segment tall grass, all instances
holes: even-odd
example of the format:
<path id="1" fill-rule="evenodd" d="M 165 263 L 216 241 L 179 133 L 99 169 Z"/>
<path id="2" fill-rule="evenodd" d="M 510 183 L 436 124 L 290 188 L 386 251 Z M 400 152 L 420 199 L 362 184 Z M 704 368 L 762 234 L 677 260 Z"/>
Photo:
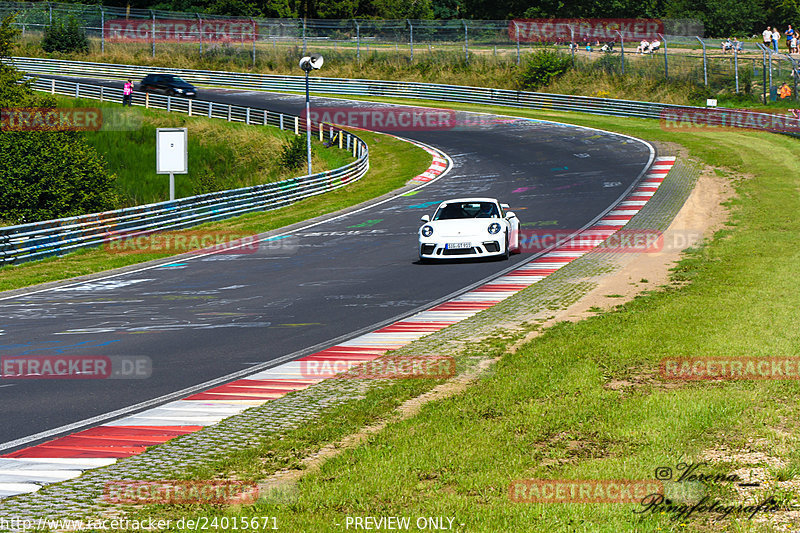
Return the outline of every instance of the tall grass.
<path id="1" fill-rule="evenodd" d="M 141 117 L 141 126 L 131 131 L 102 131 L 85 133 L 87 140 L 107 161 L 111 170 L 117 175 L 117 187 L 127 206 L 169 200 L 168 176 L 156 174 L 156 127 L 187 127 L 189 139 L 188 154 L 189 174 L 175 176 L 176 197 L 180 197 L 272 182 L 305 174 L 305 168 L 293 169 L 281 167 L 278 157 L 292 135 L 273 127 L 254 126 L 201 117 L 191 117 L 159 111 L 136 108 L 129 111 Z M 312 163 L 315 172 L 333 169 L 347 164 L 353 159 L 347 152 L 334 147 L 328 148 L 315 141 Z M 96 101 L 62 98 L 59 105 L 82 107 L 95 107 Z"/>

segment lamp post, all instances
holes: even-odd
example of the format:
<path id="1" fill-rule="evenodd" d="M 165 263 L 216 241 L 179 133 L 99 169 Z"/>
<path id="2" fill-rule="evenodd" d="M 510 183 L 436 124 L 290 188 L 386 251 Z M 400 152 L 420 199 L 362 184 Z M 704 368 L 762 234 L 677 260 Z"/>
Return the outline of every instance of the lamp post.
<path id="1" fill-rule="evenodd" d="M 306 124 L 307 146 L 307 152 L 308 174 L 312 175 L 311 150 L 311 127 L 310 104 L 309 77 L 309 73 L 313 70 L 320 69 L 323 63 L 323 57 L 319 54 L 313 54 L 310 56 L 305 56 L 301 59 L 299 64 L 301 69 L 305 72 L 305 81 L 306 97 L 305 101 L 306 107 Z"/>

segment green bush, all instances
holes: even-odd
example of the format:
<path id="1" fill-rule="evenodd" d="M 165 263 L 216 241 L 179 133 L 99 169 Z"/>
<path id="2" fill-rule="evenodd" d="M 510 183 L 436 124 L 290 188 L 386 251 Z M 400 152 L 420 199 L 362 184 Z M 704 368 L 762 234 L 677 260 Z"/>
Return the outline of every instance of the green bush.
<path id="1" fill-rule="evenodd" d="M 88 146 L 83 136 L 77 132 L 5 132 L 0 133 L 0 219 L 16 223 L 46 220 L 113 209 L 117 207 L 118 198 L 114 188 L 115 176 L 109 172 L 105 161 L 95 150 Z"/>
<path id="2" fill-rule="evenodd" d="M 117 208 L 118 199 L 114 189 L 115 176 L 109 172 L 103 158 L 87 144 L 85 139 L 79 132 L 11 131 L 0 129 L 0 220 L 12 223 L 32 222 Z M 0 61 L 0 108 L 36 107 L 53 108 L 56 100 L 49 96 L 36 96 L 28 83 L 18 83 L 24 76 L 11 66 Z M 16 33 L 11 26 L 14 17 L 8 16 L 0 24 L 0 59 L 9 58 Z"/>
<path id="3" fill-rule="evenodd" d="M 567 72 L 571 66 L 571 59 L 555 50 L 542 50 L 536 52 L 530 57 L 517 75 L 516 79 L 518 87 L 523 90 L 534 90 L 547 85 Z"/>
<path id="4" fill-rule="evenodd" d="M 86 53 L 89 51 L 89 40 L 84 30 L 80 25 L 78 20 L 74 16 L 70 16 L 65 19 L 58 19 L 45 29 L 42 47 L 46 52 L 56 52 L 69 53 L 73 52 Z"/>
<path id="5" fill-rule="evenodd" d="M 279 162 L 281 166 L 287 169 L 294 169 L 303 165 L 307 160 L 307 144 L 306 135 L 298 135 L 291 138 L 288 143 L 283 146 L 281 153 L 279 157 Z"/>

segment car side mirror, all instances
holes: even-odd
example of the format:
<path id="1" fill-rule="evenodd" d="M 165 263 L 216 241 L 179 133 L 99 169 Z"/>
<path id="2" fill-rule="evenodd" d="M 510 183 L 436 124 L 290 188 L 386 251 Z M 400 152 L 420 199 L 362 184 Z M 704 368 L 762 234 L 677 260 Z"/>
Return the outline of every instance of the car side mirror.
<path id="1" fill-rule="evenodd" d="M 508 219 L 516 218 L 516 214 L 511 211 L 507 211 L 509 212 L 506 212 L 505 217 Z"/>
<path id="2" fill-rule="evenodd" d="M 428 215 L 424 215 L 421 217 L 421 221 L 424 222 L 430 222 L 430 216 Z"/>
<path id="3" fill-rule="evenodd" d="M 503 203 L 500 204 L 500 205 L 502 209 L 506 210 L 510 208 L 509 204 Z"/>

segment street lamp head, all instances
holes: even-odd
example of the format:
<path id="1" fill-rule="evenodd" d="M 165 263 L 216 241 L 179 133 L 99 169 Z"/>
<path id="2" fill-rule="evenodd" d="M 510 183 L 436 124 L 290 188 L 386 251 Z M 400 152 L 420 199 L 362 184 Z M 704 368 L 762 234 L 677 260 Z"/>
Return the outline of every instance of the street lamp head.
<path id="1" fill-rule="evenodd" d="M 309 72 L 315 69 L 320 69 L 323 64 L 323 57 L 319 54 L 314 53 L 310 56 L 306 56 L 301 59 L 299 64 L 301 69 L 307 72 Z"/>

